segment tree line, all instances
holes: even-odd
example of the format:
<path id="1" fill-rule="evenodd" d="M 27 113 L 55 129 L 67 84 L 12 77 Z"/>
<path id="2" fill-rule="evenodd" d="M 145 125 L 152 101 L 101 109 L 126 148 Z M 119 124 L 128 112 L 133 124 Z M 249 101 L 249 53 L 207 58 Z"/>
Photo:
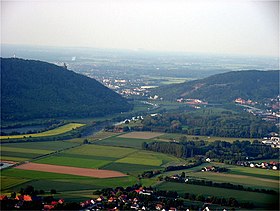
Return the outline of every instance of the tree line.
<path id="1" fill-rule="evenodd" d="M 257 159 L 264 159 L 279 158 L 279 149 L 273 148 L 270 146 L 264 145 L 258 142 L 257 140 L 252 142 L 248 141 L 239 141 L 237 140 L 231 143 L 224 141 L 216 141 L 208 143 L 208 142 L 201 140 L 199 141 L 180 141 L 179 143 L 171 142 L 154 142 L 148 143 L 144 142 L 142 145 L 143 149 L 172 155 L 181 158 L 188 158 L 198 156 L 203 156 L 218 160 L 220 162 L 224 162 L 234 164 L 238 161 L 252 160 Z"/>

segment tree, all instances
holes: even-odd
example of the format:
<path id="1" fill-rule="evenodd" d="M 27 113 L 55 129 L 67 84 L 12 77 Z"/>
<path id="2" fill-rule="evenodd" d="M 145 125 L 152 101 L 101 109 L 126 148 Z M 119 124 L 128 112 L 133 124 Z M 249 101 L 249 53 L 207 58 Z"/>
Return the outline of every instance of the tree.
<path id="1" fill-rule="evenodd" d="M 52 194 L 56 194 L 58 192 L 54 189 L 51 189 L 50 192 Z"/>
<path id="2" fill-rule="evenodd" d="M 182 172 L 181 177 L 184 178 L 185 178 L 185 172 Z"/>
<path id="3" fill-rule="evenodd" d="M 11 193 L 11 198 L 16 198 L 16 193 L 14 192 Z"/>

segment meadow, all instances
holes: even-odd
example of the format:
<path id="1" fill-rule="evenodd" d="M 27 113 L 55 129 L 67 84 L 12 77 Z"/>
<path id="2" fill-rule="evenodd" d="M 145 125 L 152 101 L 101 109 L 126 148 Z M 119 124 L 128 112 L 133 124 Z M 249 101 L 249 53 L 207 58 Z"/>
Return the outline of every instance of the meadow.
<path id="1" fill-rule="evenodd" d="M 205 163 L 201 165 L 190 169 L 168 172 L 164 173 L 163 176 L 170 176 L 176 174 L 180 174 L 184 171 L 187 177 L 198 179 L 209 180 L 215 182 L 222 183 L 226 183 L 226 182 L 238 185 L 239 184 L 247 187 L 263 189 L 269 189 L 279 191 L 279 171 L 270 170 L 253 168 L 247 167 L 242 167 L 231 165 L 227 165 L 220 163 Z M 228 173 L 204 172 L 200 171 L 202 167 L 211 166 L 213 165 L 216 166 L 225 167 L 229 169 Z"/>
<path id="2" fill-rule="evenodd" d="M 229 197 L 235 198 L 240 202 L 251 202 L 256 206 L 262 208 L 271 208 L 271 206 L 275 206 L 275 203 L 277 203 L 278 197 L 278 195 L 273 195 L 269 194 L 259 193 L 244 191 L 234 190 L 222 188 L 211 187 L 196 185 L 180 183 L 169 182 L 165 182 L 157 185 L 156 188 L 160 190 L 170 190 L 177 191 L 180 196 L 183 197 L 185 193 L 189 193 L 197 195 L 198 194 L 204 195 L 205 197 L 212 196 L 216 196 L 222 198 L 231 198 Z"/>
<path id="3" fill-rule="evenodd" d="M 85 124 L 75 123 L 70 123 L 65 125 L 64 125 L 54 129 L 46 131 L 39 133 L 30 134 L 16 135 L 0 136 L 0 139 L 19 139 L 28 137 L 30 138 L 43 137 L 59 135 L 70 131 L 74 129 L 76 129 L 80 127 L 85 126 Z"/>
<path id="4" fill-rule="evenodd" d="M 25 161 L 33 159 L 37 157 L 57 151 L 76 146 L 78 146 L 78 144 L 65 141 L 50 141 L 48 142 L 38 142 L 12 143 L 2 144 L 1 147 L 1 160 L 14 161 Z"/>
<path id="5" fill-rule="evenodd" d="M 116 136 L 114 137 L 110 137 L 96 142 L 96 144 L 101 145 L 112 146 L 127 147 L 141 149 L 144 142 L 149 143 L 155 141 L 150 139 L 145 139 L 127 138 L 123 138 Z"/>
<path id="6" fill-rule="evenodd" d="M 134 175 L 137 173 L 140 173 L 146 170 L 163 169 L 163 166 L 170 162 L 185 163 L 182 159 L 177 158 L 167 155 L 160 153 L 155 153 L 131 148 L 127 148 L 111 146 L 104 146 L 93 144 L 87 144 L 67 150 L 45 158 L 40 159 L 35 161 L 37 163 L 51 164 L 56 165 L 60 165 L 89 168 L 96 168 L 110 170 L 115 170 Z"/>

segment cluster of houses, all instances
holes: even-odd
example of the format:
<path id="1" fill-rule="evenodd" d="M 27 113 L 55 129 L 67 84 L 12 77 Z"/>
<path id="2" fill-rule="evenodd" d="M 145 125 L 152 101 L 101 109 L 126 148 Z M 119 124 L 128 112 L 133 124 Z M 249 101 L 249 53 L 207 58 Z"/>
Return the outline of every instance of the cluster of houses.
<path id="1" fill-rule="evenodd" d="M 270 132 L 269 137 L 264 137 L 262 143 L 262 144 L 269 145 L 274 148 L 280 148 L 280 141 L 279 134 L 274 132 L 272 133 L 271 134 Z"/>
<path id="2" fill-rule="evenodd" d="M 255 168 L 270 169 L 275 170 L 279 170 L 280 166 L 280 162 L 276 161 L 264 162 L 259 162 L 243 161 L 237 161 L 236 165 L 247 167 Z"/>
<path id="3" fill-rule="evenodd" d="M 92 210 L 108 210 L 112 211 L 123 210 L 148 210 L 173 211 L 177 211 L 177 207 L 166 207 L 165 204 L 160 201 L 160 197 L 157 197 L 152 188 L 138 187 L 140 188 L 133 188 L 128 192 L 119 194 L 119 189 L 111 190 L 109 195 L 105 198 L 102 194 L 98 198 L 85 201 L 80 204 L 82 208 L 81 210 L 87 211 Z M 145 200 L 145 196 L 153 198 L 152 202 L 147 205 L 147 201 Z"/>
<path id="4" fill-rule="evenodd" d="M 256 105 L 257 103 L 258 102 L 253 102 L 253 101 L 249 99 L 247 100 L 241 98 L 237 98 L 236 100 L 235 98 L 235 103 L 241 104 L 244 105 Z"/>
<path id="5" fill-rule="evenodd" d="M 178 98 L 180 99 L 175 100 L 180 103 L 184 103 L 192 107 L 199 109 L 201 105 L 206 105 L 209 103 L 204 101 L 203 101 L 199 99 L 190 99 Z"/>
<path id="6" fill-rule="evenodd" d="M 264 121 L 274 122 L 278 122 L 278 121 L 280 117 L 279 107 L 280 103 L 277 97 L 277 102 L 273 104 L 270 103 L 275 99 L 271 99 L 272 101 L 268 103 L 264 103 L 265 106 L 269 108 L 267 109 L 260 109 L 252 106 L 258 104 L 258 102 L 254 102 L 251 100 L 245 100 L 241 98 L 237 98 L 236 100 L 235 98 L 235 103 L 242 106 L 246 108 L 245 110 L 253 115 L 261 117 Z"/>
<path id="7" fill-rule="evenodd" d="M 63 199 L 55 200 L 52 196 L 48 197 L 35 196 L 31 196 L 26 194 L 24 195 L 17 195 L 15 198 L 9 197 L 6 195 L 1 195 L 0 197 L 1 205 L 1 209 L 6 210 L 4 209 L 11 210 L 15 210 L 19 209 L 20 210 L 24 209 L 25 210 L 31 208 L 41 209 L 41 210 L 45 211 L 54 209 L 55 207 L 59 205 L 63 205 L 65 202 Z"/>
<path id="8" fill-rule="evenodd" d="M 145 188 L 141 186 L 136 186 L 132 187 L 129 187 L 125 189 L 120 187 L 120 188 L 99 191 L 98 195 L 94 199 L 90 199 L 79 203 L 73 203 L 73 210 L 81 210 L 85 211 L 96 210 L 108 210 L 112 211 L 123 210 L 150 210 L 171 211 L 175 211 L 181 208 L 182 204 L 178 205 L 177 199 L 163 195 L 159 195 L 151 188 Z M 68 203 L 68 209 L 69 207 L 69 202 L 65 202 L 63 199 L 55 200 L 52 196 L 46 197 L 39 196 L 21 195 L 12 198 L 5 195 L 0 197 L 1 209 L 6 210 L 15 210 L 19 209 L 30 210 L 41 210 L 45 211 L 49 210 L 66 209 Z M 172 201 L 172 206 L 166 203 Z"/>

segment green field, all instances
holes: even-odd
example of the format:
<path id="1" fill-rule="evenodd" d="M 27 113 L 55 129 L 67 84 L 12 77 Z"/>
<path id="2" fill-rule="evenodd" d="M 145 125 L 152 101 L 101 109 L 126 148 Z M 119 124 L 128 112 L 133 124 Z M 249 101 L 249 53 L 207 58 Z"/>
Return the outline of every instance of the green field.
<path id="1" fill-rule="evenodd" d="M 40 133 L 30 134 L 18 135 L 0 136 L 0 139 L 17 139 L 21 138 L 30 137 L 34 138 L 35 137 L 40 137 L 53 136 L 62 134 L 70 131 L 77 128 L 84 126 L 86 124 L 74 123 L 70 123 L 65 125 L 64 125 L 57 128 Z"/>
<path id="2" fill-rule="evenodd" d="M 227 165 L 219 163 L 205 163 L 200 166 L 185 170 L 181 170 L 177 171 L 167 172 L 162 175 L 167 176 L 176 174 L 180 174 L 184 171 L 188 177 L 199 179 L 208 180 L 221 183 L 226 182 L 238 185 L 239 184 L 248 187 L 264 189 L 271 189 L 279 192 L 279 171 L 261 169 L 246 167 L 242 167 L 231 165 Z M 201 168 L 206 166 L 210 166 L 212 165 L 219 166 L 229 168 L 231 172 L 227 173 L 203 172 L 202 173 Z"/>
<path id="3" fill-rule="evenodd" d="M 12 143 L 2 144 L 1 147 L 1 160 L 16 161 L 21 161 L 30 160 L 39 156 L 51 153 L 53 152 L 71 147 L 77 146 L 79 145 L 74 143 L 63 141 L 51 141 L 47 142 L 36 142 L 16 143 Z"/>
<path id="4" fill-rule="evenodd" d="M 56 189 L 58 192 L 58 196 L 62 197 L 70 201 L 72 198 L 68 196 L 69 192 L 76 191 L 87 190 L 87 194 L 92 194 L 93 190 L 109 187 L 124 186 L 130 186 L 138 182 L 135 178 L 131 176 L 116 178 L 110 178 L 102 179 L 87 177 L 78 176 L 72 175 L 58 174 L 54 173 L 15 169 L 8 169 L 3 171 L 1 177 L 1 193 L 11 193 L 11 191 L 17 191 L 21 188 L 23 188 L 28 185 L 32 185 L 35 189 L 49 191 L 52 189 Z M 76 195 L 76 201 L 79 201 L 89 197 L 87 196 L 80 195 Z"/>
<path id="5" fill-rule="evenodd" d="M 186 160 L 180 159 L 170 155 L 142 150 L 142 143 L 157 140 L 157 138 L 151 139 L 143 139 L 125 138 L 119 137 L 120 134 L 106 132 L 102 132 L 94 136 L 87 139 L 91 141 L 91 144 L 81 144 L 84 139 L 82 138 L 65 141 L 31 142 L 2 144 L 1 153 L 2 159 L 7 158 L 14 161 L 29 160 L 33 161 L 31 162 L 89 168 L 95 168 L 119 171 L 129 175 L 128 177 L 118 178 L 102 179 L 71 175 L 17 169 L 9 168 L 1 171 L 1 193 L 10 193 L 28 185 L 32 185 L 37 189 L 42 189 L 46 191 L 55 188 L 58 192 L 57 197 L 65 198 L 67 200 L 80 201 L 91 197 L 93 190 L 109 187 L 124 186 L 130 186 L 139 182 L 144 185 L 148 186 L 152 185 L 159 189 L 166 190 L 176 190 L 182 195 L 186 192 L 195 194 L 212 195 L 225 198 L 234 197 L 241 202 L 250 201 L 264 209 L 269 207 L 276 200 L 275 195 L 203 186 L 164 182 L 160 184 L 157 180 L 158 176 L 148 179 L 144 179 L 138 180 L 137 176 L 145 171 L 158 169 L 162 170 L 169 165 L 181 165 L 191 163 L 190 159 Z M 163 173 L 164 176 L 179 174 L 184 171 L 190 178 L 209 180 L 216 182 L 227 182 L 253 188 L 268 189 L 279 191 L 279 171 L 268 170 L 236 166 L 220 163 L 210 162 L 190 169 Z M 222 166 L 231 169 L 228 173 L 201 172 L 201 168 L 208 165 Z M 182 134 L 166 134 L 158 138 L 167 140 L 182 136 Z M 32 160 L 38 156 L 48 154 L 53 152 L 57 152 L 53 154 Z"/>
<path id="6" fill-rule="evenodd" d="M 104 146 L 93 144 L 89 144 L 73 148 L 42 159 L 36 160 L 35 162 L 39 163 L 70 166 L 89 168 L 99 168 L 103 169 L 121 171 L 121 172 L 130 174 L 135 176 L 137 173 L 141 173 L 146 170 L 163 169 L 163 165 L 164 166 L 169 163 L 186 163 L 181 159 L 160 153 L 156 153 L 137 149 L 109 146 Z"/>
<path id="7" fill-rule="evenodd" d="M 278 200 L 278 196 L 269 194 L 259 193 L 244 191 L 234 190 L 222 188 L 211 187 L 196 185 L 180 183 L 169 182 L 165 182 L 155 186 L 160 190 L 170 190 L 177 191 L 179 195 L 183 197 L 185 193 L 197 194 L 201 194 L 207 197 L 210 196 L 215 196 L 223 198 L 228 198 L 232 197 L 237 199 L 240 202 L 251 202 L 257 206 L 259 207 L 266 208 L 270 208 L 273 204 L 275 207 L 275 204 Z"/>
<path id="8" fill-rule="evenodd" d="M 151 139 L 142 139 L 128 138 L 124 138 L 116 136 L 114 137 L 110 137 L 96 142 L 96 144 L 101 145 L 111 146 L 128 147 L 140 149 L 142 148 L 142 144 L 145 142 L 147 143 L 155 141 Z"/>

